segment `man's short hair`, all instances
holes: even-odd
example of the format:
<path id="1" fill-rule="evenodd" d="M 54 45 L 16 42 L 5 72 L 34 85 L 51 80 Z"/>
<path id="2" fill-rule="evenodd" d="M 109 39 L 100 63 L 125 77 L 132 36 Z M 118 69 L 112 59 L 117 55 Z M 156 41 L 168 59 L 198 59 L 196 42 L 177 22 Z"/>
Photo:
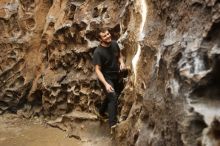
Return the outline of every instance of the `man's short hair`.
<path id="1" fill-rule="evenodd" d="M 109 31 L 109 29 L 105 27 L 103 28 L 101 28 L 97 29 L 96 34 L 96 38 L 98 41 L 101 37 L 100 38 L 100 33 L 105 33 L 103 32 Z"/>

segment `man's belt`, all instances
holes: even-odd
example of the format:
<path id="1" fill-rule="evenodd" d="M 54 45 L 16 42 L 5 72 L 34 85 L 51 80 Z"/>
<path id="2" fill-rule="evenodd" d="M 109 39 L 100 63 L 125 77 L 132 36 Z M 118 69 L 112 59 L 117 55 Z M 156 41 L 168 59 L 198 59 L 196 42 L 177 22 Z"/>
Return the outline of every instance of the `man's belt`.
<path id="1" fill-rule="evenodd" d="M 103 72 L 108 74 L 109 73 L 115 73 L 119 74 L 119 77 L 124 78 L 125 78 L 129 75 L 130 71 L 129 69 L 122 69 L 124 70 L 116 71 L 103 71 Z"/>

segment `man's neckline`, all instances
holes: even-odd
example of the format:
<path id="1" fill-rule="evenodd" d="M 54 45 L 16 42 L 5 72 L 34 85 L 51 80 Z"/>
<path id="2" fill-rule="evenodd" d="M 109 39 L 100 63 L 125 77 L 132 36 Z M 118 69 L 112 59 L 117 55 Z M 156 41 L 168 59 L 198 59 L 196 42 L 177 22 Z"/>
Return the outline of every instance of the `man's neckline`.
<path id="1" fill-rule="evenodd" d="M 112 42 L 111 40 L 111 44 L 110 42 L 109 46 L 104 46 L 100 44 L 101 47 L 104 48 L 109 48 L 111 46 Z"/>

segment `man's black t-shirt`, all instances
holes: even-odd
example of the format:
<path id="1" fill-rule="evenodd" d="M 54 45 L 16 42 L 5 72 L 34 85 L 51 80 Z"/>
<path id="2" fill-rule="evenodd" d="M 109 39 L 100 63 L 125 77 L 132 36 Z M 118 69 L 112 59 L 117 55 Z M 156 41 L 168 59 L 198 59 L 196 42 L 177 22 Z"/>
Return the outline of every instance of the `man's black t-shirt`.
<path id="1" fill-rule="evenodd" d="M 100 65 L 101 67 L 101 71 L 106 79 L 118 79 L 119 69 L 119 56 L 120 50 L 118 45 L 116 41 L 112 41 L 109 47 L 105 47 L 101 46 L 101 45 L 96 48 L 93 55 L 93 64 L 96 65 Z"/>

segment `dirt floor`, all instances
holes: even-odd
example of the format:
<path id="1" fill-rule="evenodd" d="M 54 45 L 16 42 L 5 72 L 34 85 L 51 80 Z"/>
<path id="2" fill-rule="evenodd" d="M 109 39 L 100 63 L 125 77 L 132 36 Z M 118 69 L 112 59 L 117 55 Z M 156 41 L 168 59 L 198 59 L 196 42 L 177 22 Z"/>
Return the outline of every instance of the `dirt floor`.
<path id="1" fill-rule="evenodd" d="M 111 138 L 110 136 L 106 136 L 100 137 L 93 141 L 94 140 L 87 141 L 83 141 L 73 138 L 69 138 L 65 132 L 57 128 L 54 128 L 47 125 L 37 118 L 29 120 L 20 118 L 16 115 L 10 114 L 5 114 L 0 116 L 0 146 L 110 146 L 112 145 Z"/>

